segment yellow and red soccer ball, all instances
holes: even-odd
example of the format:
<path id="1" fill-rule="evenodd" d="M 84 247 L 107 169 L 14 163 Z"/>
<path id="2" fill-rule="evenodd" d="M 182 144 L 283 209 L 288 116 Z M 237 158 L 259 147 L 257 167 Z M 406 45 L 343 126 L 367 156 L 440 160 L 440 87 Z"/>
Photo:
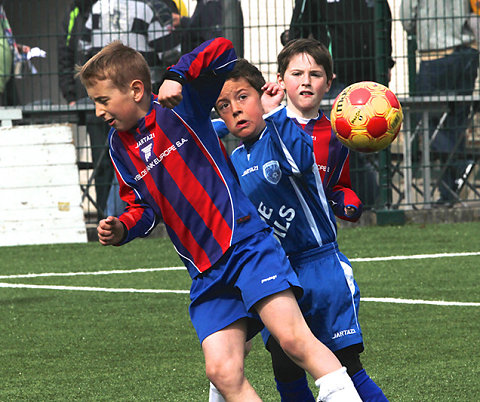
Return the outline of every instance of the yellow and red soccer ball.
<path id="1" fill-rule="evenodd" d="M 352 150 L 368 153 L 380 151 L 388 147 L 397 136 L 403 120 L 403 115 L 401 105 L 396 96 L 390 89 L 376 82 L 365 81 L 352 84 L 343 90 L 334 101 L 331 112 L 331 124 L 339 141 Z"/>

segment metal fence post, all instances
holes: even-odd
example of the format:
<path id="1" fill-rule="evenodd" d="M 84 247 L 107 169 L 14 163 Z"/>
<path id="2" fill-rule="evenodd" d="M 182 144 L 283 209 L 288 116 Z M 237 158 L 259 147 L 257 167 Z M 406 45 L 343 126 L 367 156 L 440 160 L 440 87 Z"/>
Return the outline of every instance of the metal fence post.
<path id="1" fill-rule="evenodd" d="M 403 224 L 405 220 L 404 212 L 400 210 L 392 210 L 392 190 L 391 185 L 392 177 L 391 150 L 388 148 L 379 153 L 379 170 L 380 204 L 377 213 L 377 224 Z M 374 22 L 375 26 L 375 61 L 376 81 L 388 87 L 388 68 L 386 60 L 387 56 L 386 52 L 387 41 L 390 41 L 387 29 L 387 11 L 388 3 L 383 0 L 375 0 Z"/>

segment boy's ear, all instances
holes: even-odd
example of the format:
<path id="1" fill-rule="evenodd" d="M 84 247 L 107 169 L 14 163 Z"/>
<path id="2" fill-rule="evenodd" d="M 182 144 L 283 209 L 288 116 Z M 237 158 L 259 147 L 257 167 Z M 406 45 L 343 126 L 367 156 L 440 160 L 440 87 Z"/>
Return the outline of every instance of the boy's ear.
<path id="1" fill-rule="evenodd" d="M 281 73 L 277 73 L 277 82 L 281 88 L 281 89 L 285 90 L 285 85 L 283 79 L 280 74 Z"/>
<path id="2" fill-rule="evenodd" d="M 333 78 L 327 81 L 327 93 L 330 89 L 333 81 Z"/>
<path id="3" fill-rule="evenodd" d="M 142 81 L 137 79 L 138 80 L 133 80 L 130 85 L 130 89 L 131 89 L 133 95 L 134 101 L 139 102 L 142 100 L 145 91 L 144 84 Z"/>

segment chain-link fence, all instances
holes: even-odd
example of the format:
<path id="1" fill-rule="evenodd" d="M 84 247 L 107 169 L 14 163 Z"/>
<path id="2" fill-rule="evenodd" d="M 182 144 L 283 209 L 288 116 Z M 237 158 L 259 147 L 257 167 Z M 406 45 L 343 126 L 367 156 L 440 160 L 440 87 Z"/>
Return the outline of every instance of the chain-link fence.
<path id="1" fill-rule="evenodd" d="M 476 49 L 477 17 L 468 0 L 446 1 L 320 0 L 316 1 L 272 0 L 230 0 L 212 1 L 174 0 L 36 0 L 7 0 L 3 2 L 0 56 L 0 77 L 3 81 L 0 116 L 4 125 L 36 126 L 50 124 L 70 124 L 73 131 L 82 207 L 88 224 L 92 223 L 116 206 L 115 184 L 106 146 L 108 128 L 94 117 L 93 106 L 74 78 L 75 64 L 81 64 L 104 44 L 118 38 L 142 52 L 151 66 L 153 83 L 159 83 L 164 66 L 172 64 L 180 55 L 208 37 L 222 35 L 232 39 L 238 52 L 260 68 L 267 80 L 276 80 L 276 57 L 284 41 L 296 37 L 312 36 L 328 44 L 333 55 L 336 77 L 329 99 L 324 99 L 323 108 L 328 114 L 337 89 L 353 82 L 371 80 L 388 85 L 401 101 L 405 117 L 401 133 L 388 150 L 371 154 L 351 153 L 351 173 L 353 185 L 367 208 L 384 211 L 474 206 L 480 204 L 480 182 L 478 162 L 480 153 L 478 67 L 478 53 Z M 237 140 L 227 137 L 226 144 L 230 151 L 237 145 Z"/>

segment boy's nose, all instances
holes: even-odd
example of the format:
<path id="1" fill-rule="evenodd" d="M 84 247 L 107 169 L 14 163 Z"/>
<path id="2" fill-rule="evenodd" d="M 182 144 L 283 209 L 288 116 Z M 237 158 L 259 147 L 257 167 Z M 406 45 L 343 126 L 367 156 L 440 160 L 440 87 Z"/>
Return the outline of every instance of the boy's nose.
<path id="1" fill-rule="evenodd" d="M 97 105 L 99 104 L 95 105 L 95 113 L 97 117 L 102 117 L 104 114 L 105 113 L 103 107 L 100 106 L 102 105 Z"/>
<path id="2" fill-rule="evenodd" d="M 232 106 L 232 112 L 234 116 L 238 115 L 241 111 L 241 108 L 239 104 L 237 103 L 239 102 L 233 102 L 231 108 Z"/>

